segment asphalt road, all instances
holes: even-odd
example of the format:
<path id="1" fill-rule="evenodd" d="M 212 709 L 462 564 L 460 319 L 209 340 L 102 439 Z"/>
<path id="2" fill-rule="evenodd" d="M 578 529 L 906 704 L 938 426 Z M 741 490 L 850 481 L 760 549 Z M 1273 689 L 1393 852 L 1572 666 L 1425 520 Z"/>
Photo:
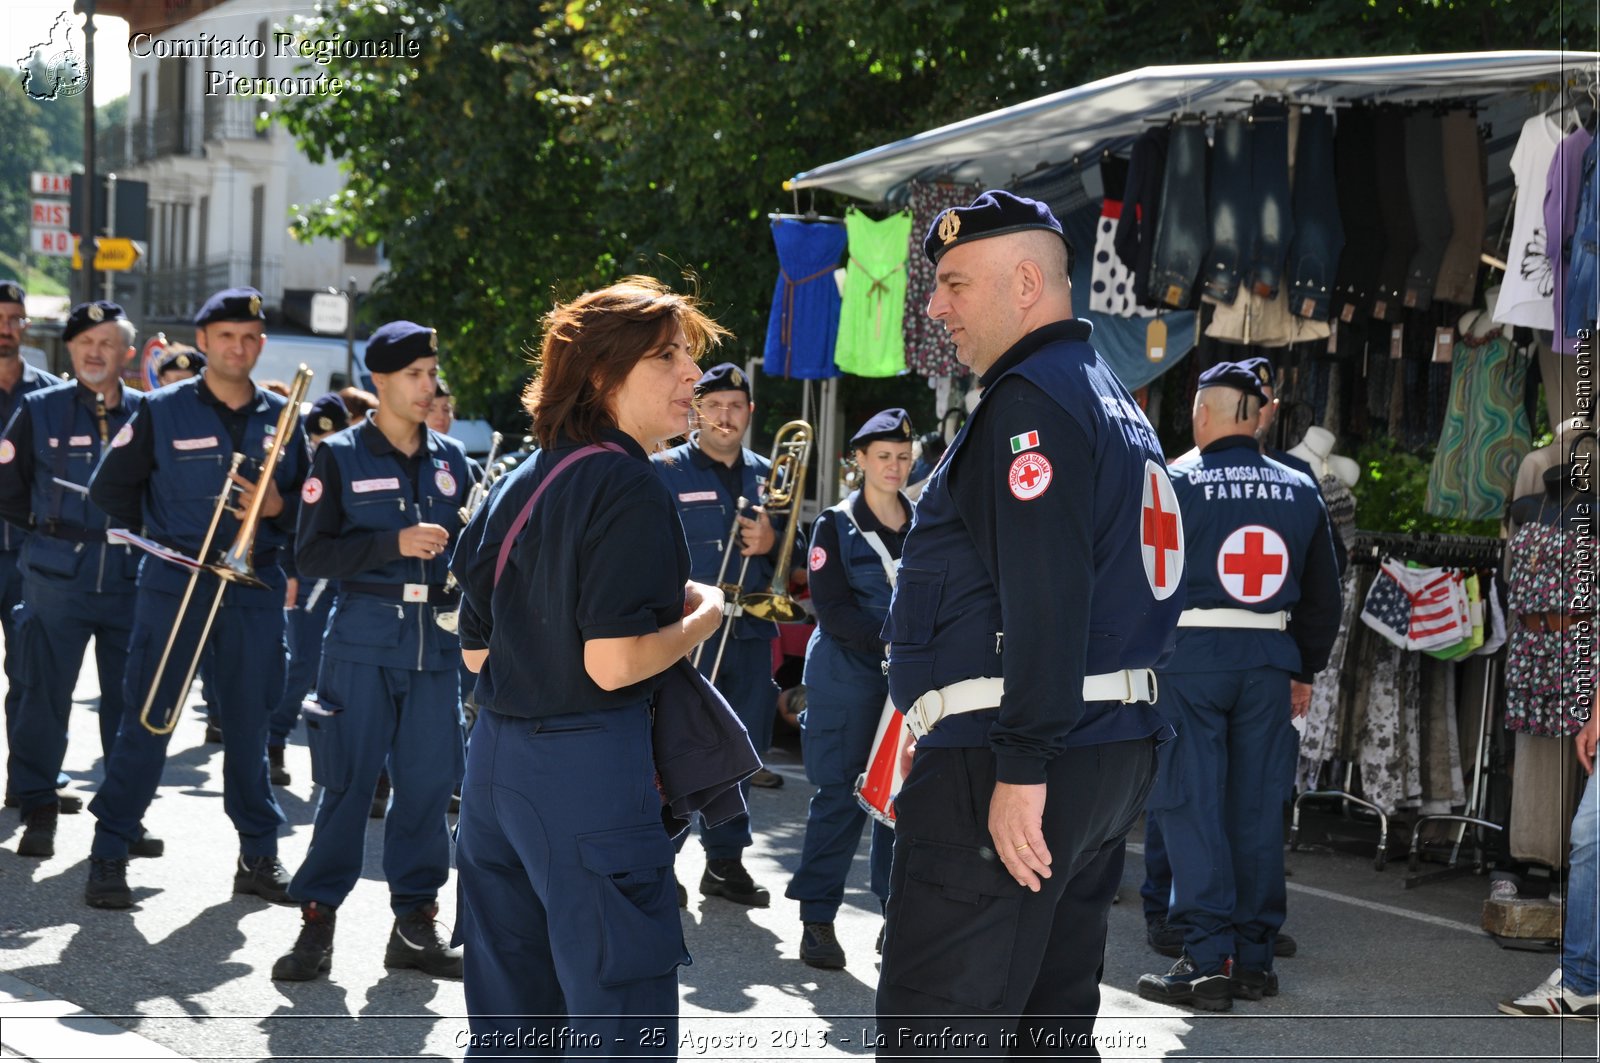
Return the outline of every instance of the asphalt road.
<path id="1" fill-rule="evenodd" d="M 81 900 L 93 820 L 88 814 L 61 817 L 55 858 L 39 862 L 14 855 L 20 827 L 14 810 L 0 815 L 0 972 L 23 984 L 97 1015 L 146 1039 L 132 1045 L 103 1035 L 51 1050 L 48 1020 L 0 1006 L 0 1042 L 33 1044 L 32 1057 L 125 1059 L 137 1054 L 209 1060 L 458 1058 L 466 1029 L 461 986 L 381 966 L 390 920 L 381 870 L 382 822 L 369 825 L 365 877 L 340 911 L 332 977 L 303 985 L 274 983 L 267 972 L 298 932 L 298 912 L 230 894 L 236 840 L 220 803 L 221 748 L 204 744 L 200 719 L 187 712 L 173 740 L 163 787 L 146 823 L 168 845 L 164 858 L 133 861 L 129 874 L 137 905 L 130 913 L 91 910 Z M 1558 963 L 1555 955 L 1503 950 L 1477 928 L 1487 883 L 1471 876 L 1402 891 L 1403 863 L 1375 873 L 1368 857 L 1326 852 L 1291 853 L 1289 928 L 1300 941 L 1300 955 L 1279 962 L 1283 994 L 1221 1015 L 1197 1014 L 1144 1002 L 1132 991 L 1139 975 L 1171 963 L 1147 949 L 1137 894 L 1143 858 L 1130 846 L 1121 904 L 1113 909 L 1098 1036 L 1107 1059 L 1596 1059 L 1596 1024 L 1497 1014 L 1495 1000 L 1534 988 Z M 757 1060 L 838 1059 L 870 1053 L 878 916 L 861 850 L 837 930 L 850 959 L 845 971 L 816 971 L 798 962 L 798 907 L 781 896 L 802 844 L 807 793 L 796 757 L 777 750 L 770 759 L 789 784 L 752 795 L 757 838 L 746 864 L 775 897 L 771 909 L 753 910 L 696 894 L 703 858 L 692 841 L 679 861 L 692 897 L 683 922 L 694 964 L 681 970 L 681 1059 Z M 307 750 L 296 744 L 288 755 L 294 782 L 279 794 L 291 824 L 281 856 L 292 871 L 306 850 L 314 807 Z M 76 791 L 90 795 L 99 776 L 93 675 L 81 680 L 67 763 Z M 445 894 L 441 919 L 453 920 L 454 896 Z"/>

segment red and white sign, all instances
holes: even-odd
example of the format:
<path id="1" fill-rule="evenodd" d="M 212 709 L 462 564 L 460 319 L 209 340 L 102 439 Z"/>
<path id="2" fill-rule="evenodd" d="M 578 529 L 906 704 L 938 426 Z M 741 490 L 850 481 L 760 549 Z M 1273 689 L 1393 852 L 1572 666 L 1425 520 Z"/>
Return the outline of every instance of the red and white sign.
<path id="1" fill-rule="evenodd" d="M 1166 600 L 1182 585 L 1185 559 L 1184 535 L 1178 500 L 1167 472 L 1153 460 L 1147 459 L 1143 475 L 1140 532 L 1141 551 L 1147 581 L 1156 600 Z"/>
<path id="2" fill-rule="evenodd" d="M 311 477 L 302 484 L 301 499 L 303 503 L 308 505 L 315 504 L 323 495 L 323 486 L 319 478 Z"/>
<path id="3" fill-rule="evenodd" d="M 1219 580 L 1228 594 L 1240 602 L 1253 604 L 1271 598 L 1282 586 L 1289 571 L 1289 554 L 1285 542 L 1277 532 L 1265 526 L 1248 525 L 1235 530 L 1225 541 L 1217 556 L 1217 572 Z"/>
<path id="4" fill-rule="evenodd" d="M 818 571 L 826 565 L 828 556 L 826 550 L 819 546 L 811 548 L 809 555 L 809 567 L 810 571 Z"/>
<path id="5" fill-rule="evenodd" d="M 1052 468 L 1050 462 L 1041 453 L 1030 451 L 1017 456 L 1011 463 L 1008 479 L 1011 492 L 1019 501 L 1030 501 L 1039 497 L 1047 490 L 1052 479 Z"/>
<path id="6" fill-rule="evenodd" d="M 74 250 L 74 237 L 66 228 L 57 229 L 35 227 L 30 230 L 31 238 L 31 247 L 34 253 L 54 257 L 71 257 Z"/>
<path id="7" fill-rule="evenodd" d="M 70 225 L 70 204 L 66 201 L 60 200 L 36 199 L 31 202 L 31 224 L 36 227 L 59 229 L 67 229 Z"/>
<path id="8" fill-rule="evenodd" d="M 71 174 L 34 171 L 30 175 L 30 190 L 33 195 L 69 197 L 71 192 Z"/>

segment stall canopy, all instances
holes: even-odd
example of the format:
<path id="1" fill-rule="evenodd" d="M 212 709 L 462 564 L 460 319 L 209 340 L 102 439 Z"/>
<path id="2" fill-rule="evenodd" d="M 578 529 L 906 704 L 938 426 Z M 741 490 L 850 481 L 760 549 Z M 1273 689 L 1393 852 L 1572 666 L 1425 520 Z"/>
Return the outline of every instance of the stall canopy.
<path id="1" fill-rule="evenodd" d="M 1256 97 L 1275 96 L 1302 103 L 1377 101 L 1475 100 L 1487 105 L 1511 92 L 1522 96 L 1524 117 L 1536 100 L 1529 90 L 1545 91 L 1547 100 L 1565 88 L 1593 88 L 1600 52 L 1521 51 L 1145 67 L 934 129 L 800 173 L 789 182 L 794 189 L 825 189 L 873 202 L 893 200 L 897 189 L 914 176 L 942 176 L 999 187 L 1045 163 L 1059 163 L 1124 148 L 1154 120 L 1185 112 L 1226 113 L 1245 110 Z"/>

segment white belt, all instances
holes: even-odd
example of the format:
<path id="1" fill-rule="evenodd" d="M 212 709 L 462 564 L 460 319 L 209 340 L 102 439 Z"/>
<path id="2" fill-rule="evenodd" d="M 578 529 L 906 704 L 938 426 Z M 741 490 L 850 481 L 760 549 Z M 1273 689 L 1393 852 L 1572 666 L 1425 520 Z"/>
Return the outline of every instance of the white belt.
<path id="1" fill-rule="evenodd" d="M 1201 628 L 1229 628 L 1286 631 L 1288 614 L 1284 611 L 1265 613 L 1235 608 L 1197 608 L 1183 610 L 1178 621 L 1178 627 Z"/>
<path id="2" fill-rule="evenodd" d="M 918 738 L 925 736 L 941 719 L 960 714 L 998 708 L 1004 689 L 1004 681 L 996 676 L 965 680 L 924 693 L 905 714 L 906 723 Z M 1132 669 L 1088 676 L 1083 679 L 1082 696 L 1086 702 L 1119 701 L 1125 704 L 1157 701 L 1156 675 L 1149 669 Z"/>

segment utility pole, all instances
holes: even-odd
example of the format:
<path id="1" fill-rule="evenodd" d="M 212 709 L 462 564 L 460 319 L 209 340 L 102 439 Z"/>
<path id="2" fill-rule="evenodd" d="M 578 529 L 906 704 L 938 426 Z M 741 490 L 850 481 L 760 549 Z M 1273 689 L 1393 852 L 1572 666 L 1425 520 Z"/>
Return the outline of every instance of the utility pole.
<path id="1" fill-rule="evenodd" d="M 95 84 L 94 20 L 96 0 L 76 0 L 74 11 L 85 15 L 84 33 L 85 39 L 85 74 L 87 79 L 84 94 L 84 173 L 82 177 L 84 184 L 83 198 L 84 208 L 79 248 L 82 264 L 81 288 L 83 301 L 92 300 L 94 291 L 94 273 L 97 189 L 94 92 Z"/>

